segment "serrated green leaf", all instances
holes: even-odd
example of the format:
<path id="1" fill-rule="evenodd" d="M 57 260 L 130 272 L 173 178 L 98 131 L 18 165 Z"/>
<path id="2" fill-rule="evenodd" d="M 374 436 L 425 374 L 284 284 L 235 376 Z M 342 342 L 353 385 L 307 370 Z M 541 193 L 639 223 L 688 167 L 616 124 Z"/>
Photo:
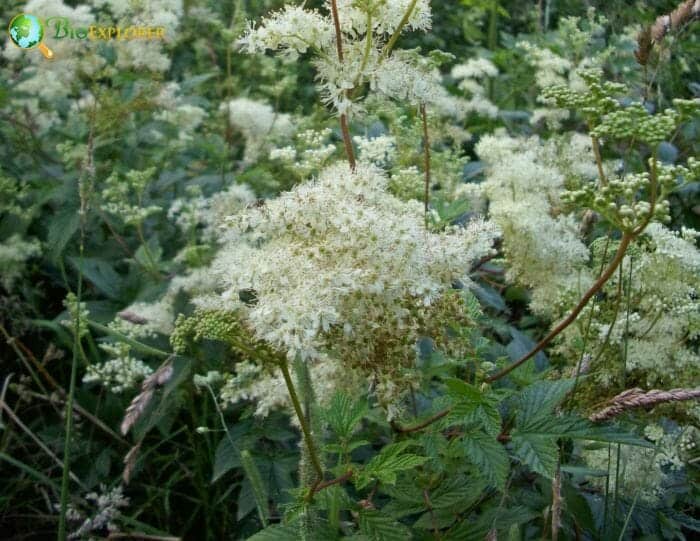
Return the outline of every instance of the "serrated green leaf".
<path id="1" fill-rule="evenodd" d="M 505 485 L 509 470 L 510 463 L 508 455 L 502 445 L 492 436 L 479 431 L 464 435 L 462 441 L 467 459 L 478 468 L 478 473 L 488 482 L 496 487 L 501 488 Z"/>
<path id="2" fill-rule="evenodd" d="M 527 387 L 522 393 L 520 398 L 516 417 L 518 426 L 524 429 L 531 423 L 535 423 L 539 420 L 550 417 L 554 410 L 559 405 L 574 386 L 575 380 L 571 379 L 569 380 L 545 381 L 539 381 Z"/>
<path id="3" fill-rule="evenodd" d="M 476 387 L 456 378 L 449 378 L 446 382 L 449 394 L 454 401 L 450 414 L 450 420 L 467 426 L 474 425 L 483 428 L 486 432 L 495 436 L 501 431 L 501 418 L 498 408 L 498 398 L 483 392 Z"/>
<path id="4" fill-rule="evenodd" d="M 353 401 L 346 393 L 338 392 L 332 398 L 328 407 L 323 413 L 323 418 L 340 439 L 348 439 L 356 429 L 367 411 L 367 404 L 363 401 Z"/>
<path id="5" fill-rule="evenodd" d="M 486 488 L 486 484 L 482 480 L 474 479 L 469 479 L 463 476 L 456 476 L 448 479 L 432 492 L 430 496 L 431 504 L 434 509 L 449 509 L 455 512 L 460 512 L 472 506 L 477 500 L 481 498 Z"/>
<path id="6" fill-rule="evenodd" d="M 412 529 L 431 530 L 436 528 L 441 530 L 449 527 L 453 524 L 459 516 L 448 510 L 439 510 L 433 509 L 422 514 L 412 525 Z"/>
<path id="7" fill-rule="evenodd" d="M 565 434 L 567 438 L 609 443 L 617 443 L 642 447 L 653 448 L 653 444 L 618 425 L 612 424 L 595 424 L 585 419 L 579 419 L 571 425 Z"/>
<path id="8" fill-rule="evenodd" d="M 384 447 L 380 453 L 371 459 L 364 469 L 356 478 L 356 483 L 358 490 L 368 485 L 372 480 L 376 479 L 386 484 L 393 485 L 396 481 L 398 471 L 399 472 L 412 469 L 423 464 L 429 458 L 409 453 L 403 453 L 404 450 L 416 444 L 409 440 L 407 441 L 391 444 Z"/>
<path id="9" fill-rule="evenodd" d="M 351 441 L 346 447 L 340 444 L 328 444 L 323 447 L 326 452 L 337 453 L 342 453 L 345 449 L 347 452 L 351 452 L 360 447 L 364 446 L 371 445 L 370 441 L 364 440 Z"/>
<path id="10" fill-rule="evenodd" d="M 492 529 L 496 529 L 497 532 L 507 531 L 514 526 L 527 523 L 538 517 L 538 514 L 522 506 L 518 506 L 509 509 L 505 509 L 500 507 L 493 507 L 488 509 L 475 521 L 465 520 L 454 527 L 443 536 L 443 541 L 483 541 Z"/>
<path id="11" fill-rule="evenodd" d="M 261 531 L 248 538 L 248 541 L 298 541 L 299 537 L 299 532 L 298 527 L 292 526 L 273 525 Z"/>
<path id="12" fill-rule="evenodd" d="M 371 541 L 405 541 L 411 538 L 411 534 L 407 527 L 399 523 L 390 517 L 379 511 L 373 510 L 362 510 L 359 515 L 359 522 L 360 532 L 367 536 Z"/>
<path id="13" fill-rule="evenodd" d="M 366 481 L 358 484 L 358 488 L 362 488 L 368 484 L 371 479 L 376 479 L 386 484 L 393 485 L 396 481 L 398 472 L 412 469 L 425 463 L 427 457 L 420 456 L 412 454 L 404 454 L 402 455 L 389 457 L 375 463 L 371 461 L 363 473 L 366 477 Z"/>
<path id="14" fill-rule="evenodd" d="M 534 434 L 520 434 L 513 436 L 511 441 L 514 447 L 514 452 L 521 462 L 533 471 L 549 479 L 553 478 L 556 472 L 557 463 L 559 454 L 559 449 L 555 438 Z"/>

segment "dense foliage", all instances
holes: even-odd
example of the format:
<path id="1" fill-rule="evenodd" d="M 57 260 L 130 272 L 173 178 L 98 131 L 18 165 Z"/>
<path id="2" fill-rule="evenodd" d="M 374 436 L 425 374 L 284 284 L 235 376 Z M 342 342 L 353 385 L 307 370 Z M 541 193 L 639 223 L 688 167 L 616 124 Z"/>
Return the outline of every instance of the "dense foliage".
<path id="1" fill-rule="evenodd" d="M 48 26 L 44 41 L 54 52 L 53 60 L 5 41 L 0 57 L 0 481 L 0 536 L 4 539 L 250 539 L 255 540 L 690 539 L 699 534 L 700 317 L 700 2 L 425 0 L 208 1 L 204 0 L 8 0 L 0 9 L 3 21 L 23 12 L 64 21 L 72 27 L 145 25 L 165 28 L 165 40 L 56 39 Z"/>

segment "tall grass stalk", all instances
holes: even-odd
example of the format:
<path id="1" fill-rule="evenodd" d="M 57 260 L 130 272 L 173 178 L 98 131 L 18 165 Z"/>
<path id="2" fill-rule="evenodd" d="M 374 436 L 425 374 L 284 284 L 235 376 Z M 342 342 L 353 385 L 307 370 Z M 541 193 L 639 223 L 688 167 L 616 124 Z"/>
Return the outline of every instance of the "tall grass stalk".
<path id="1" fill-rule="evenodd" d="M 73 410 L 77 376 L 77 368 L 79 355 L 82 351 L 80 322 L 83 282 L 83 269 L 86 225 L 86 220 L 89 207 L 89 191 L 94 179 L 94 165 L 93 158 L 97 100 L 96 99 L 90 115 L 90 122 L 85 160 L 78 185 L 80 201 L 79 215 L 80 232 L 78 278 L 76 296 L 76 308 L 75 312 L 73 348 L 68 394 L 66 398 L 65 413 L 64 445 L 62 477 L 60 499 L 60 510 L 58 534 L 58 541 L 65 541 L 67 536 L 66 519 L 70 471 L 71 445 L 73 426 Z"/>

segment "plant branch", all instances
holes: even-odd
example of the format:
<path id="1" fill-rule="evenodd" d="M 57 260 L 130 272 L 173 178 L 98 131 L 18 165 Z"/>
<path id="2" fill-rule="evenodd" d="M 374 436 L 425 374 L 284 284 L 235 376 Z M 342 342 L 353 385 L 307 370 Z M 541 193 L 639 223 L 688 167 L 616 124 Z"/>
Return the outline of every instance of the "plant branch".
<path id="1" fill-rule="evenodd" d="M 604 172 L 601 152 L 599 139 L 595 136 L 591 136 L 592 147 L 598 171 L 600 182 L 600 186 L 606 186 L 608 182 L 606 176 Z"/>
<path id="2" fill-rule="evenodd" d="M 621 263 L 625 255 L 627 248 L 637 235 L 634 233 L 624 232 L 620 244 L 613 260 L 592 286 L 591 286 L 568 316 L 551 331 L 530 351 L 512 364 L 487 378 L 486 381 L 490 383 L 500 379 L 508 374 L 523 364 L 542 350 L 556 337 L 572 323 L 574 322 L 580 313 L 586 306 L 593 296 L 601 289 L 616 270 Z"/>
<path id="3" fill-rule="evenodd" d="M 356 166 L 356 161 L 349 129 L 347 115 L 346 113 L 340 113 L 340 126 L 346 154 L 351 170 L 355 172 Z M 336 40 L 336 46 L 339 63 L 343 64 L 344 60 L 342 34 L 336 0 L 331 0 L 331 12 L 335 30 Z M 346 95 L 349 100 L 351 98 L 348 91 Z"/>
<path id="4" fill-rule="evenodd" d="M 284 359 L 279 364 L 296 414 L 298 418 L 306 445 L 308 449 L 312 465 L 317 475 L 317 485 L 322 483 L 323 477 L 323 471 L 312 437 L 310 427 L 304 414 L 302 408 L 297 392 L 291 377 L 286 359 Z M 311 496 L 315 492 L 312 489 Z"/>
<path id="5" fill-rule="evenodd" d="M 74 326 L 74 340 L 68 392 L 65 411 L 65 427 L 63 457 L 63 466 L 60 499 L 60 509 L 58 533 L 58 541 L 65 541 L 67 534 L 67 513 L 71 450 L 71 442 L 73 430 L 73 420 L 74 398 L 76 389 L 77 371 L 79 352 L 82 352 L 80 320 L 80 311 L 83 283 L 83 267 L 86 223 L 89 199 L 89 190 L 93 184 L 95 172 L 94 159 L 94 139 L 96 123 L 96 114 L 97 100 L 91 112 L 85 160 L 79 182 L 80 204 L 80 231 L 78 280 L 76 298 L 76 312 Z"/>
<path id="6" fill-rule="evenodd" d="M 394 422 L 391 423 L 392 428 L 399 433 L 405 434 L 415 432 L 421 430 L 426 427 L 441 419 L 450 413 L 451 409 L 447 407 L 447 409 L 442 410 L 425 420 L 420 423 L 409 427 L 403 427 Z"/>
<path id="7" fill-rule="evenodd" d="M 347 481 L 351 478 L 353 474 L 353 470 L 348 470 L 347 472 L 340 476 L 331 480 L 321 482 L 316 484 L 312 489 L 311 494 L 314 495 L 319 492 L 329 487 L 337 484 L 341 484 Z"/>
<path id="8" fill-rule="evenodd" d="M 429 193 L 431 181 L 431 162 L 430 139 L 428 130 L 427 115 L 425 103 L 421 103 L 420 108 L 423 132 L 424 158 L 424 177 L 425 181 L 424 192 L 424 208 L 426 224 L 427 225 L 429 205 Z"/>
<path id="9" fill-rule="evenodd" d="M 383 57 L 388 57 L 394 47 L 400 36 L 404 28 L 408 23 L 417 3 L 417 0 L 412 0 L 412 1 L 400 22 L 396 29 L 383 49 L 382 54 Z M 336 0 L 333 0 L 334 5 Z"/>

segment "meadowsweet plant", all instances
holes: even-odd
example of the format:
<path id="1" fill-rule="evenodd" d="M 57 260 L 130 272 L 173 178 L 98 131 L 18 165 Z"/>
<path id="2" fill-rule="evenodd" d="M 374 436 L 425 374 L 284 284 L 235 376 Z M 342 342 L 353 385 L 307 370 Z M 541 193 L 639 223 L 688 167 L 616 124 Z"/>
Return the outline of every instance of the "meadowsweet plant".
<path id="1" fill-rule="evenodd" d="M 360 369 L 390 391 L 381 401 L 389 405 L 403 386 L 399 384 L 413 364 L 418 333 L 428 333 L 438 340 L 444 338 L 440 326 L 447 322 L 451 313 L 459 313 L 460 296 L 451 289 L 455 280 L 470 281 L 466 274 L 473 263 L 490 254 L 497 229 L 477 219 L 466 228 L 457 227 L 440 233 L 425 232 L 423 209 L 419 202 L 402 202 L 387 192 L 387 179 L 372 165 L 359 165 L 354 174 L 340 165 L 325 170 L 316 181 L 302 185 L 274 201 L 231 218 L 232 235 L 212 266 L 221 277 L 224 293 L 217 299 L 203 299 L 200 304 L 240 310 L 255 336 L 281 350 L 290 359 L 324 363 L 333 357 L 350 372 Z M 250 299 L 241 298 L 240 291 L 252 291 Z M 333 394 L 332 382 L 328 387 L 322 394 Z"/>
<path id="2" fill-rule="evenodd" d="M 0 385 L 0 531 L 12 538 L 271 540 L 690 539 L 698 532 L 697 513 L 700 324 L 699 115 L 697 0 L 670 7 L 659 0 L 633 6 L 626 3 L 390 0 L 257 1 L 249 2 L 98 0 L 9 2 L 0 7 L 4 21 L 25 10 L 45 22 L 44 44 L 54 50 L 54 61 L 9 42 L 0 44 L 0 353 L 5 370 Z M 56 20 L 65 28 L 144 25 L 164 27 L 164 40 L 106 40 L 56 37 Z"/>
<path id="3" fill-rule="evenodd" d="M 268 50 L 278 51 L 290 59 L 308 52 L 313 55 L 321 98 L 339 115 L 346 154 L 353 169 L 355 164 L 354 150 L 348 127 L 348 117 L 361 109 L 358 92 L 365 86 L 375 93 L 415 105 L 438 102 L 446 94 L 440 83 L 440 78 L 431 59 L 409 50 L 393 50 L 402 32 L 413 30 L 427 31 L 431 26 L 431 4 L 426 0 L 394 0 L 340 1 L 331 0 L 326 3 L 324 12 L 288 5 L 261 21 L 259 25 L 252 24 L 239 42 L 240 47 L 251 54 Z"/>

